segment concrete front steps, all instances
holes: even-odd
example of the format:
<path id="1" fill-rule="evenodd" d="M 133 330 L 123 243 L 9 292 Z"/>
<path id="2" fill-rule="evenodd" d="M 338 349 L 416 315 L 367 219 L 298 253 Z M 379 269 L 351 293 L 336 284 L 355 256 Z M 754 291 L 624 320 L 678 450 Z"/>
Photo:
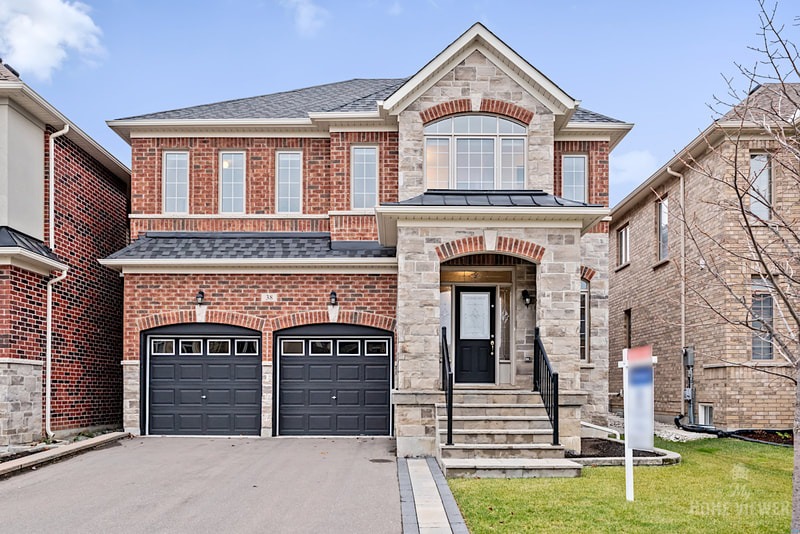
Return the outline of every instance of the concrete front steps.
<path id="1" fill-rule="evenodd" d="M 507 478 L 527 478 L 580 477 L 581 465 L 565 459 L 563 445 L 552 445 L 552 429 L 539 393 L 516 389 L 483 389 L 458 389 L 454 391 L 453 420 L 453 445 L 446 445 L 447 423 L 446 404 L 436 404 L 436 417 L 439 442 L 439 462 L 446 476 L 452 477 Z"/>

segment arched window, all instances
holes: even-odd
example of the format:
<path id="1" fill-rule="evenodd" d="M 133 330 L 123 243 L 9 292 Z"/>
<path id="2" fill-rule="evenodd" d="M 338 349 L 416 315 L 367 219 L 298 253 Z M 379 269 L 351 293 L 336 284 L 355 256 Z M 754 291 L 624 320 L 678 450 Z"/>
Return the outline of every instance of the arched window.
<path id="1" fill-rule="evenodd" d="M 523 125 L 504 118 L 490 115 L 469 114 L 450 117 L 424 126 L 425 142 L 425 172 L 428 189 L 492 190 L 497 189 L 523 189 L 525 181 L 526 140 L 527 128 Z"/>

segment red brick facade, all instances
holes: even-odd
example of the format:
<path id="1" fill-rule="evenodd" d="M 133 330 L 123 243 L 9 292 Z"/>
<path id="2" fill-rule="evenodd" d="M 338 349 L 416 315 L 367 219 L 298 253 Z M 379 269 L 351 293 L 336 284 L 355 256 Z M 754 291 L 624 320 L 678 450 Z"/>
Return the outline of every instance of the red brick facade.
<path id="1" fill-rule="evenodd" d="M 16 358 L 34 360 L 42 360 L 45 351 L 46 310 L 45 306 L 46 290 L 46 277 L 14 266 L 6 266 L 0 270 L 0 358 Z"/>
<path id="2" fill-rule="evenodd" d="M 207 304 L 206 322 L 218 321 L 261 330 L 265 349 L 263 353 L 266 360 L 272 360 L 272 334 L 274 330 L 304 324 L 328 322 L 327 304 L 330 291 L 336 291 L 339 301 L 339 322 L 358 324 L 393 330 L 397 295 L 397 277 L 393 274 L 195 274 L 191 275 L 165 274 L 127 274 L 125 278 L 125 359 L 139 360 L 139 332 L 152 327 L 181 322 L 195 322 L 194 296 L 200 288 L 204 291 Z M 279 302 L 261 303 L 261 293 L 277 293 Z"/>
<path id="3" fill-rule="evenodd" d="M 539 263 L 544 255 L 545 248 L 537 244 L 531 242 L 509 237 L 498 237 L 494 251 L 500 254 L 508 254 L 514 256 L 523 258 L 535 263 Z M 487 251 L 483 236 L 477 236 L 459 239 L 442 244 L 436 248 L 437 255 L 442 262 L 465 255 L 479 253 Z"/>
<path id="4" fill-rule="evenodd" d="M 609 207 L 609 143 L 605 141 L 554 141 L 554 191 L 556 195 L 561 196 L 563 191 L 562 186 L 562 159 L 564 155 L 587 155 L 588 187 L 587 203 L 598 204 Z M 608 233 L 608 223 L 600 223 L 590 230 L 594 233 Z"/>
<path id="5" fill-rule="evenodd" d="M 124 247 L 127 242 L 127 223 L 128 203 L 127 186 L 65 136 L 55 140 L 55 252 L 70 268 L 67 278 L 54 286 L 53 309 L 53 377 L 52 426 L 54 430 L 104 425 L 118 425 L 121 420 L 121 372 L 120 365 L 122 341 L 122 282 L 118 273 L 100 265 L 97 261 Z M 45 284 L 40 282 L 36 284 L 43 303 L 45 298 Z M 41 338 L 44 339 L 44 312 L 42 307 L 41 318 Z M 49 155 L 47 147 L 48 135 L 45 135 L 46 166 Z M 46 200 L 49 181 L 45 172 Z M 44 359 L 44 350 L 40 350 L 37 357 Z"/>

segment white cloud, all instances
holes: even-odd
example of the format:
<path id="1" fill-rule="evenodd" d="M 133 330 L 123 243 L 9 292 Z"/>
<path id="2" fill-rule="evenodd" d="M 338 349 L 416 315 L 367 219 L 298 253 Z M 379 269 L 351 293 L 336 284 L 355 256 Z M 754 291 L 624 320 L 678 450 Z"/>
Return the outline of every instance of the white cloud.
<path id="1" fill-rule="evenodd" d="M 658 163 L 654 155 L 649 150 L 633 150 L 625 153 L 613 153 L 610 157 L 610 183 L 612 203 L 620 199 L 649 177 L 658 167 Z"/>
<path id="2" fill-rule="evenodd" d="M 311 0 L 281 0 L 282 5 L 293 12 L 295 28 L 300 35 L 304 37 L 313 37 L 326 23 L 330 13 L 327 10 L 316 4 Z"/>
<path id="3" fill-rule="evenodd" d="M 403 7 L 399 1 L 394 1 L 388 10 L 388 14 L 391 16 L 399 16 L 403 11 Z"/>
<path id="4" fill-rule="evenodd" d="M 81 2 L 66 0 L 0 0 L 0 52 L 5 60 L 22 73 L 29 73 L 35 78 L 42 80 L 49 80 L 54 70 L 58 69 L 73 50 L 83 59 L 89 61 L 101 57 L 104 51 L 100 43 L 101 31 L 89 15 L 90 8 Z"/>

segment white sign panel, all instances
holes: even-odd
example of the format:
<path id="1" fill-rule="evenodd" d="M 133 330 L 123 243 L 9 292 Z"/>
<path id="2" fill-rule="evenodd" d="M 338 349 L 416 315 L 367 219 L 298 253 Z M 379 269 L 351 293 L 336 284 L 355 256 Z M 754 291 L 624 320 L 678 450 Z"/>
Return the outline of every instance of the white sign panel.
<path id="1" fill-rule="evenodd" d="M 261 296 L 261 302 L 268 303 L 273 303 L 278 301 L 278 298 L 277 293 L 262 293 Z"/>
<path id="2" fill-rule="evenodd" d="M 625 446 L 626 497 L 628 501 L 634 501 L 633 462 L 633 449 L 639 449 L 652 450 L 654 446 L 654 395 L 653 364 L 657 361 L 652 355 L 652 345 L 623 349 L 623 361 L 618 364 L 623 369 Z"/>
<path id="3" fill-rule="evenodd" d="M 484 293 L 470 292 L 472 293 L 461 293 L 460 320 L 460 335 L 461 339 L 489 339 L 490 335 L 490 295 L 488 292 Z"/>

